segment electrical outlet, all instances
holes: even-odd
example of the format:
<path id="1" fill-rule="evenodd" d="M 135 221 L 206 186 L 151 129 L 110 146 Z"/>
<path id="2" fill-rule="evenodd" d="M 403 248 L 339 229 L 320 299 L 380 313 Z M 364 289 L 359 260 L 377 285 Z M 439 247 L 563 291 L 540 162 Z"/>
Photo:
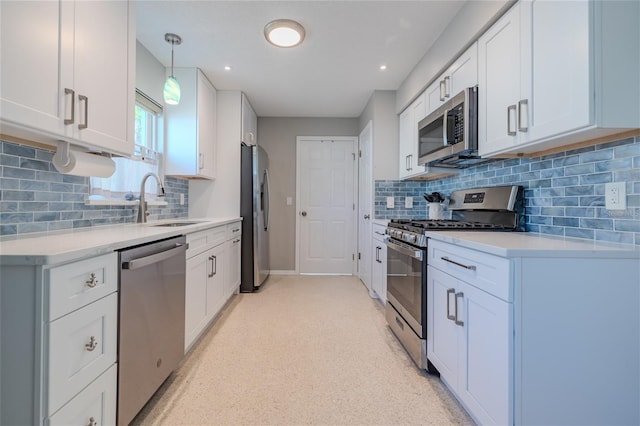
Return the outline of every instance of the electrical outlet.
<path id="1" fill-rule="evenodd" d="M 393 209 L 394 207 L 394 197 L 392 196 L 390 196 L 386 198 L 386 207 L 389 209 Z"/>
<path id="2" fill-rule="evenodd" d="M 605 183 L 605 206 L 607 210 L 625 210 L 627 206 L 626 199 L 626 187 L 625 182 L 615 182 L 611 183 Z"/>
<path id="3" fill-rule="evenodd" d="M 413 197 L 405 197 L 405 208 L 408 209 L 412 209 L 413 207 Z"/>
<path id="4" fill-rule="evenodd" d="M 184 193 L 181 193 L 180 196 L 179 204 L 182 205 L 184 205 L 185 201 Z"/>

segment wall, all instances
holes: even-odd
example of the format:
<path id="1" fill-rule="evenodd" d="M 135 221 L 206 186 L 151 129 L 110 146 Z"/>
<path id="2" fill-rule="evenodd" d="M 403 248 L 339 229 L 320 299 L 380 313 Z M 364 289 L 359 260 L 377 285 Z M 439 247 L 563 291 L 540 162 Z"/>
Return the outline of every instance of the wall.
<path id="1" fill-rule="evenodd" d="M 398 114 L 408 105 L 439 75 L 475 40 L 507 10 L 510 6 L 514 4 L 516 0 L 484 0 L 482 1 L 468 1 L 432 46 L 409 74 L 397 90 L 396 101 L 396 113 Z"/>
<path id="2" fill-rule="evenodd" d="M 129 223 L 135 222 L 137 211 L 137 205 L 125 206 L 89 206 L 84 203 L 89 194 L 89 178 L 58 173 L 50 161 L 55 152 L 3 141 L 0 157 L 0 212 L 0 235 L 12 235 L 114 224 Z M 179 205 L 180 194 L 188 195 L 187 181 L 167 177 L 164 181 L 168 206 L 150 208 L 149 220 L 187 217 L 187 205 Z"/>
<path id="3" fill-rule="evenodd" d="M 164 66 L 140 43 L 136 41 L 136 88 L 138 89 L 158 102 L 162 102 L 163 98 L 163 90 L 166 72 Z"/>
<path id="4" fill-rule="evenodd" d="M 375 181 L 375 218 L 416 217 L 427 217 L 427 208 L 421 194 L 437 191 L 448 195 L 452 190 L 482 186 L 511 185 L 521 185 L 525 187 L 526 210 L 526 229 L 531 232 L 603 241 L 609 241 L 640 245 L 640 135 L 636 137 L 541 157 L 501 160 L 463 170 L 459 176 L 424 182 L 396 181 Z M 627 209 L 619 211 L 605 210 L 604 189 L 607 182 L 625 182 L 627 193 Z M 385 196 L 395 196 L 396 210 L 385 209 Z M 404 196 L 414 196 L 414 210 L 404 210 Z M 416 205 L 415 201 L 419 198 L 421 202 Z"/>
<path id="5" fill-rule="evenodd" d="M 373 179 L 392 179 L 398 176 L 398 166 L 399 162 L 398 157 L 398 117 L 395 111 L 395 91 L 374 91 L 367 105 L 359 118 L 359 128 L 361 132 L 369 121 L 373 121 L 373 167 L 372 171 Z"/>
<path id="6" fill-rule="evenodd" d="M 270 269 L 278 271 L 293 271 L 295 267 L 296 189 L 296 136 L 357 136 L 359 132 L 359 123 L 357 118 L 286 118 L 258 117 L 258 142 L 265 150 L 269 157 L 269 172 L 271 188 L 270 237 Z M 292 197 L 292 205 L 286 204 L 286 197 Z"/>

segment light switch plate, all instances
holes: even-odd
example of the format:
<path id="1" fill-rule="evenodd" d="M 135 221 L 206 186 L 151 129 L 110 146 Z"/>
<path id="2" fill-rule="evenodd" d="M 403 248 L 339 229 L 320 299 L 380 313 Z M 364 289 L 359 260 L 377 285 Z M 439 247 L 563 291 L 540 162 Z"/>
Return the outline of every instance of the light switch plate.
<path id="1" fill-rule="evenodd" d="M 410 209 L 413 208 L 413 197 L 405 197 L 405 207 L 406 209 Z"/>
<path id="2" fill-rule="evenodd" d="M 625 210 L 627 206 L 626 199 L 626 186 L 625 182 L 615 182 L 611 183 L 605 183 L 605 208 L 608 210 Z"/>
<path id="3" fill-rule="evenodd" d="M 184 205 L 185 202 L 184 193 L 181 193 L 180 196 L 179 203 L 180 205 Z"/>
<path id="4" fill-rule="evenodd" d="M 392 196 L 390 196 L 386 198 L 386 207 L 390 209 L 393 209 L 394 207 L 394 197 Z"/>

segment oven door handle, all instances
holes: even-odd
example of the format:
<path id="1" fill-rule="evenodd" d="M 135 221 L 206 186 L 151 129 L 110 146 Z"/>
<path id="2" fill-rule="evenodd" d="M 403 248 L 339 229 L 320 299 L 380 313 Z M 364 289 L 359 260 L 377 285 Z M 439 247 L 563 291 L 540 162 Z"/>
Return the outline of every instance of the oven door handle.
<path id="1" fill-rule="evenodd" d="M 423 258 L 423 254 L 422 250 L 406 247 L 404 245 L 400 245 L 388 239 L 385 243 L 387 247 L 400 253 L 421 261 Z"/>

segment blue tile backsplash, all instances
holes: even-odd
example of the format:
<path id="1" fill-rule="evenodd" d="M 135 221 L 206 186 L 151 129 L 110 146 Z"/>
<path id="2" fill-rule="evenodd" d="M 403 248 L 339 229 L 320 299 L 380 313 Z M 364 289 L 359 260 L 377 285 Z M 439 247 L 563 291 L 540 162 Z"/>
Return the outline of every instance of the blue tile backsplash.
<path id="1" fill-rule="evenodd" d="M 134 222 L 137 214 L 137 205 L 125 206 L 103 206 L 85 205 L 84 200 L 90 195 L 89 178 L 62 174 L 56 171 L 51 161 L 54 152 L 0 140 L 0 236 L 59 230 L 102 225 Z M 188 181 L 184 179 L 165 177 L 164 181 L 168 206 L 150 207 L 150 220 L 188 217 Z M 185 202 L 183 206 L 179 204 L 180 194 L 184 194 Z"/>
<path id="2" fill-rule="evenodd" d="M 521 185 L 525 188 L 526 208 L 526 230 L 531 232 L 640 245 L 640 136 L 541 157 L 500 160 L 462 170 L 459 175 L 431 181 L 375 181 L 375 217 L 380 219 L 401 218 L 425 218 L 429 215 L 423 194 L 437 191 L 447 195 L 453 190 L 485 186 L 510 185 Z M 605 210 L 604 188 L 607 182 L 626 182 L 627 210 Z M 389 195 L 394 197 L 395 209 L 386 209 L 386 199 Z M 409 196 L 413 197 L 414 209 L 404 209 L 405 199 Z"/>

